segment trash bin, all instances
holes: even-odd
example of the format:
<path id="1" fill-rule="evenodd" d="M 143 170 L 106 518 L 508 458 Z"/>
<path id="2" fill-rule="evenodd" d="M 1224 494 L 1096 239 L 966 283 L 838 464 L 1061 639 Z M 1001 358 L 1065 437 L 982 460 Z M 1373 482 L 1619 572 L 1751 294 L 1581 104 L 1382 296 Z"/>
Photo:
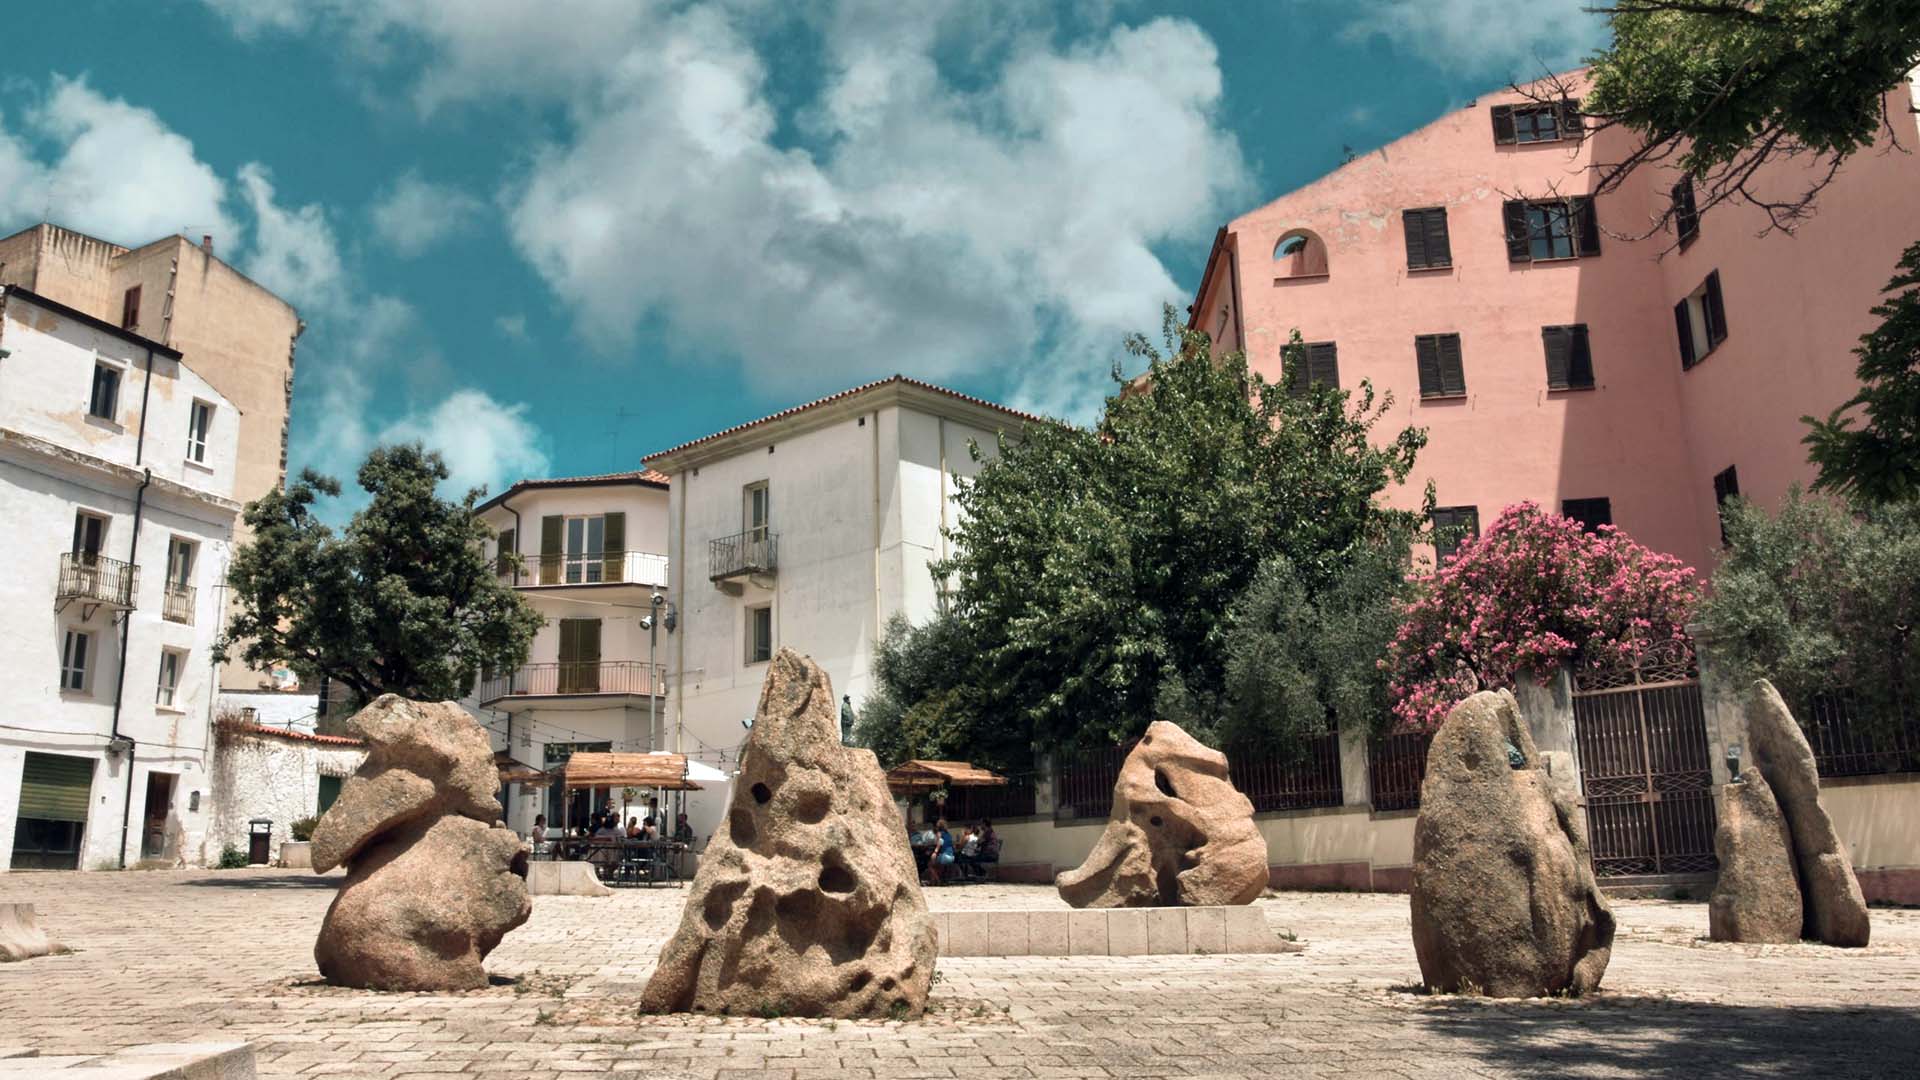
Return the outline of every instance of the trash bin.
<path id="1" fill-rule="evenodd" d="M 265 865 L 269 863 L 272 832 L 272 820 L 267 818 L 252 818 L 249 823 L 249 840 L 248 861 L 250 865 Z"/>

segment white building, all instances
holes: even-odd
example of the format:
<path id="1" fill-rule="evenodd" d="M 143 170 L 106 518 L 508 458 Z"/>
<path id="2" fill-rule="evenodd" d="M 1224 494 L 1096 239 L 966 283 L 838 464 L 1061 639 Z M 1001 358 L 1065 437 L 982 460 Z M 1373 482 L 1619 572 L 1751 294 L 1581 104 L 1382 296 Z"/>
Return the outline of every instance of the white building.
<path id="1" fill-rule="evenodd" d="M 974 442 L 991 458 L 1000 433 L 1016 434 L 1035 417 L 903 376 L 895 375 L 649 456 L 645 464 L 671 477 L 672 591 L 681 609 L 666 672 L 673 690 L 668 748 L 732 772 L 757 703 L 768 659 L 783 645 L 809 655 L 828 672 L 836 693 L 859 703 L 870 690 L 869 665 L 887 620 L 897 612 L 918 623 L 937 611 L 940 593 L 927 565 L 949 554 L 942 529 L 956 518 L 955 479 L 974 475 L 980 467 L 968 449 Z M 728 792 L 709 789 L 689 798 L 691 822 L 703 842 L 722 817 Z"/>
<path id="2" fill-rule="evenodd" d="M 9 550 L 0 567 L 0 650 L 9 674 L 0 692 L 0 868 L 106 868 L 153 860 L 200 862 L 210 810 L 208 772 L 214 669 L 211 656 L 224 608 L 223 583 L 239 506 L 233 498 L 239 418 L 236 408 L 167 346 L 12 285 L 0 290 L 0 530 Z"/>
<path id="3" fill-rule="evenodd" d="M 547 621 L 534 640 L 526 667 L 483 677 L 468 705 L 492 731 L 495 749 L 540 771 L 560 765 L 573 750 L 647 751 L 664 747 L 665 687 L 653 658 L 666 659 L 671 639 L 665 625 L 668 606 L 668 478 L 648 470 L 586 477 L 522 480 L 476 509 L 495 533 L 498 570 Z M 563 818 L 559 791 L 511 784 L 503 799 L 509 825 L 525 834 L 538 813 L 556 822 Z M 620 791 L 580 791 L 569 816 L 577 822 L 608 800 L 623 802 Z M 650 632 L 645 621 L 658 611 L 659 618 Z"/>

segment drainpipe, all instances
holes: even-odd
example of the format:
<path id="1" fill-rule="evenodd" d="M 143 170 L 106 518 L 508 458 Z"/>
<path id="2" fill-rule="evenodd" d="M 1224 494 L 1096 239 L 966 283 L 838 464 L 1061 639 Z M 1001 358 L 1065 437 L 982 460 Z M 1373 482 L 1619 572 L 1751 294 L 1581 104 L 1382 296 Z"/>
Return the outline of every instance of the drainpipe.
<path id="1" fill-rule="evenodd" d="M 135 507 L 127 561 L 130 571 L 137 566 L 138 540 L 143 517 L 145 491 L 151 483 L 151 469 L 143 466 L 144 439 L 154 359 L 152 349 L 147 348 L 146 376 L 143 383 L 141 412 L 136 441 L 136 465 L 142 465 L 143 478 L 136 491 Z M 131 610 L 122 616 L 118 668 L 112 716 L 110 744 L 121 739 L 120 729 L 131 624 Z M 136 755 L 134 742 L 128 738 L 126 753 L 126 782 L 123 810 L 122 832 L 117 861 L 120 869 L 125 869 L 127 844 L 130 831 L 130 819 Z"/>

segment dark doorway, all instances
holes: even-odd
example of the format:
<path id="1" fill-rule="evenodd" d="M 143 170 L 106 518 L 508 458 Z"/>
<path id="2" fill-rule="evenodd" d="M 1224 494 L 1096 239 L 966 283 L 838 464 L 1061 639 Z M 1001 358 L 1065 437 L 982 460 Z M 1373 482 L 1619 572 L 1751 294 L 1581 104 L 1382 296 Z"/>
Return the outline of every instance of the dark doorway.
<path id="1" fill-rule="evenodd" d="M 93 759 L 64 755 L 29 752 L 25 753 L 11 865 L 15 869 L 78 869 L 86 822 L 94 764 Z"/>
<path id="2" fill-rule="evenodd" d="M 151 772 L 148 777 L 142 835 L 142 858 L 162 858 L 165 853 L 167 824 L 171 810 L 172 796 L 176 778 L 173 773 Z"/>

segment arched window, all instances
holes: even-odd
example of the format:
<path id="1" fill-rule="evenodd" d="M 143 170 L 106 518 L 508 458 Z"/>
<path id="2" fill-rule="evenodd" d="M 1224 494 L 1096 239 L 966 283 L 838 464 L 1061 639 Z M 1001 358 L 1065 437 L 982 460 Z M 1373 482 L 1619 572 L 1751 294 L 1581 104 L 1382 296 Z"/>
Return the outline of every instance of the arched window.
<path id="1" fill-rule="evenodd" d="M 1277 241 L 1274 250 L 1277 276 L 1281 278 L 1300 278 L 1323 277 L 1330 273 L 1325 243 L 1312 230 L 1296 229 L 1284 233 Z"/>

